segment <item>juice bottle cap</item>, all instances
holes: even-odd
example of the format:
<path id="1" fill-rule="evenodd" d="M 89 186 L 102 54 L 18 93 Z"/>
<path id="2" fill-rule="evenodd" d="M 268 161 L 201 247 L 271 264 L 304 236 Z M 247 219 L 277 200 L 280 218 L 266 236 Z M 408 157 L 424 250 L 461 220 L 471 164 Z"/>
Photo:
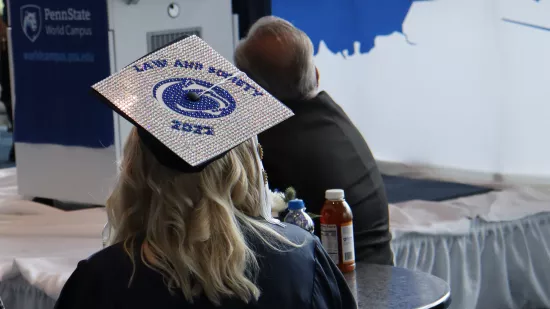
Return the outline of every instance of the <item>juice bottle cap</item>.
<path id="1" fill-rule="evenodd" d="M 299 199 L 295 199 L 288 202 L 288 209 L 291 210 L 298 210 L 303 209 L 305 208 L 305 204 L 304 204 L 303 200 Z"/>
<path id="2" fill-rule="evenodd" d="M 329 189 L 331 190 L 326 190 L 325 197 L 328 200 L 343 200 L 345 196 L 344 191 L 345 190 L 337 189 Z"/>

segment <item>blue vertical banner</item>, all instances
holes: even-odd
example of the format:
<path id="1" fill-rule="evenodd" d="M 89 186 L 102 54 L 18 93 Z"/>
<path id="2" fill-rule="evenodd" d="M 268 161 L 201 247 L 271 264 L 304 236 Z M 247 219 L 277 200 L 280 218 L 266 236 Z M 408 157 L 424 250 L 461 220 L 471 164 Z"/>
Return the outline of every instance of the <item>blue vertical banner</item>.
<path id="1" fill-rule="evenodd" d="M 114 141 L 113 115 L 111 110 L 90 94 L 90 85 L 110 75 L 108 24 L 107 5 L 106 0 L 45 0 L 30 2 L 26 0 L 10 0 L 8 4 L 11 32 L 15 93 L 15 123 L 14 130 L 16 142 L 102 148 L 112 146 Z"/>

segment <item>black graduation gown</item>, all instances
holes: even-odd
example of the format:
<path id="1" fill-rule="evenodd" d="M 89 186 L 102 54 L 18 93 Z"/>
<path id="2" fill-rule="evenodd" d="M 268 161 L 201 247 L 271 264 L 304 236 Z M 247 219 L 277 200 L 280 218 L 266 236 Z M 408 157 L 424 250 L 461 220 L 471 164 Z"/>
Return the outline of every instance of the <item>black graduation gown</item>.
<path id="1" fill-rule="evenodd" d="M 393 265 L 393 254 L 390 247 L 391 235 L 389 228 L 389 218 L 388 203 L 382 178 L 374 158 L 364 138 L 344 111 L 324 90 L 310 100 L 290 101 L 282 102 L 294 112 L 294 116 L 259 135 L 259 141 L 264 151 L 263 163 L 269 178 L 270 188 L 283 190 L 292 185 L 296 189 L 298 198 L 303 199 L 309 212 L 319 214 L 324 202 L 325 189 L 343 189 L 354 216 L 355 260 L 373 264 Z M 320 233 L 319 221 L 316 220 L 316 234 Z"/>
<path id="2" fill-rule="evenodd" d="M 305 242 L 302 247 L 286 252 L 276 252 L 254 239 L 249 239 L 257 255 L 261 270 L 257 282 L 262 292 L 260 299 L 256 303 L 246 304 L 236 299 L 225 299 L 220 307 L 216 307 L 204 297 L 197 298 L 192 305 L 180 293 L 170 294 L 161 275 L 145 266 L 137 255 L 136 259 L 136 270 L 132 284 L 128 286 L 129 280 L 132 273 L 132 265 L 121 244 L 116 244 L 101 251 L 79 263 L 77 268 L 66 283 L 56 304 L 55 309 L 127 308 L 138 309 L 163 308 L 161 309 L 213 308 L 235 309 L 239 308 L 286 309 L 352 309 L 357 308 L 354 298 L 343 276 L 324 250 L 316 237 L 293 225 L 288 225 L 284 228 L 274 227 L 282 234 L 289 239 L 298 243 Z"/>

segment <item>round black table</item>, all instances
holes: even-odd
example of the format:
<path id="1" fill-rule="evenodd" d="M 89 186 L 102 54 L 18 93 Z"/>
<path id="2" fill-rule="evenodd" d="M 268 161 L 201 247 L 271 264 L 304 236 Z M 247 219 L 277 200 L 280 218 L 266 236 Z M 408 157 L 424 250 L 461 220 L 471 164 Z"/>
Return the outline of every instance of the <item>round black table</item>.
<path id="1" fill-rule="evenodd" d="M 358 263 L 354 272 L 344 274 L 347 282 L 357 300 L 359 309 L 446 309 L 450 304 L 450 287 L 444 280 L 426 273 L 396 267 L 375 265 Z"/>

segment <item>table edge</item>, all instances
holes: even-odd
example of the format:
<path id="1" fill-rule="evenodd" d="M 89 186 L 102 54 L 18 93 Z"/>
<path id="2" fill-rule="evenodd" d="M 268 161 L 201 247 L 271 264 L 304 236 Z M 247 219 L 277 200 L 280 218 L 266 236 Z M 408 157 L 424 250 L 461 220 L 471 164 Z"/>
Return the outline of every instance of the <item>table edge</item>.
<path id="1" fill-rule="evenodd" d="M 428 309 L 433 308 L 438 305 L 442 303 L 443 303 L 449 299 L 451 294 L 449 290 L 448 292 L 439 299 L 429 304 L 425 305 L 421 307 L 415 308 L 418 309 Z"/>

